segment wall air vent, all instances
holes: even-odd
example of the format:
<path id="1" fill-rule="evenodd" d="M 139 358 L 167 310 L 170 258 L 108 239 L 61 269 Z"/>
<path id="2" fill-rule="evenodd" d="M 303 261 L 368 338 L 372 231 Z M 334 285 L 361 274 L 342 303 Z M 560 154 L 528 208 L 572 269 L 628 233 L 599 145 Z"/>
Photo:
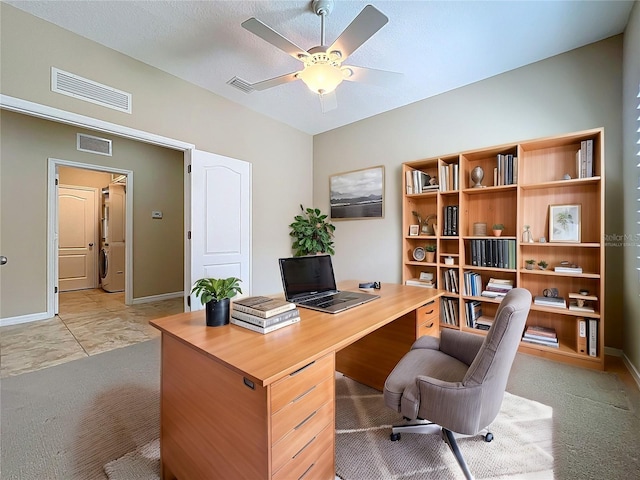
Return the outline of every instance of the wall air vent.
<path id="1" fill-rule="evenodd" d="M 77 150 L 101 155 L 112 156 L 112 140 L 101 138 L 79 133 L 77 135 Z"/>
<path id="2" fill-rule="evenodd" d="M 251 84 L 244 80 L 236 76 L 235 76 L 226 83 L 244 92 L 245 93 L 250 93 L 254 91 L 254 89 L 251 85 Z"/>
<path id="3" fill-rule="evenodd" d="M 130 114 L 132 111 L 132 96 L 131 94 L 84 78 L 52 67 L 51 70 L 51 90 L 55 92 Z"/>

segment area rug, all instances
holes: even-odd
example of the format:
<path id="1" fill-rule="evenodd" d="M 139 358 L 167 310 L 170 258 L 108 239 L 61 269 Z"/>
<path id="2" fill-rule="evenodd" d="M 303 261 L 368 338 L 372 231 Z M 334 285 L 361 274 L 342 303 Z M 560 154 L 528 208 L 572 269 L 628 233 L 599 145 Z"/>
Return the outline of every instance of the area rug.
<path id="1" fill-rule="evenodd" d="M 399 442 L 390 442 L 389 437 L 391 425 L 402 423 L 402 418 L 384 405 L 381 393 L 338 374 L 336 380 L 336 473 L 342 480 L 382 480 L 453 479 L 464 478 L 451 452 L 438 435 L 405 434 Z M 473 475 L 478 479 L 520 478 L 525 479 L 553 479 L 552 434 L 552 409 L 542 404 L 506 393 L 500 413 L 490 429 L 496 438 L 489 444 L 480 436 L 459 439 L 458 443 Z M 105 465 L 105 471 L 110 480 L 159 480 L 159 445 L 157 440 Z"/>

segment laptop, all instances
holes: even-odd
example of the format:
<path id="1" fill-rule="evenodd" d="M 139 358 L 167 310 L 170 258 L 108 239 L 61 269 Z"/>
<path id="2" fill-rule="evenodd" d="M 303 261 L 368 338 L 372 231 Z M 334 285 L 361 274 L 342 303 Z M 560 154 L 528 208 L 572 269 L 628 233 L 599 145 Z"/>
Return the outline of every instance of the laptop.
<path id="1" fill-rule="evenodd" d="M 280 269 L 286 300 L 296 304 L 297 306 L 334 314 L 376 299 L 380 296 L 361 292 L 338 291 L 337 289 L 330 255 L 311 256 L 284 258 L 279 259 Z"/>

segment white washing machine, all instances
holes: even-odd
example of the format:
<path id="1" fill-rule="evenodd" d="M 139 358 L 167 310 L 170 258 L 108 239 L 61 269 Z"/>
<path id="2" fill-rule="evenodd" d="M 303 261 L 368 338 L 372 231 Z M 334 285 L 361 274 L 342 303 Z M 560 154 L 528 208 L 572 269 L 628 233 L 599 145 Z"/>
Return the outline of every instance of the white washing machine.
<path id="1" fill-rule="evenodd" d="M 124 271 L 125 261 L 124 243 L 110 245 L 106 243 L 100 251 L 100 257 L 99 266 L 101 287 L 108 292 L 117 292 L 124 291 L 125 284 Z"/>

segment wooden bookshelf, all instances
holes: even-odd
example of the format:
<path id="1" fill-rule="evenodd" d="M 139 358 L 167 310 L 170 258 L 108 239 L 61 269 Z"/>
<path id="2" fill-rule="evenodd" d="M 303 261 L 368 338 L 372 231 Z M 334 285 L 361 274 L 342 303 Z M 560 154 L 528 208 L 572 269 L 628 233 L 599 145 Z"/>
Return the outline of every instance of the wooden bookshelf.
<path id="1" fill-rule="evenodd" d="M 526 324 L 555 328 L 558 339 L 558 348 L 521 342 L 520 351 L 593 369 L 604 369 L 604 255 L 604 132 L 602 128 L 497 146 L 403 163 L 403 237 L 402 279 L 418 278 L 421 272 L 431 273 L 438 288 L 445 289 L 444 275 L 457 277 L 457 288 L 444 296 L 458 301 L 458 325 L 453 326 L 443 318 L 444 310 L 441 306 L 441 328 L 455 328 L 480 334 L 487 333 L 467 325 L 465 302 L 481 301 L 483 317 L 495 316 L 500 300 L 466 293 L 464 289 L 464 273 L 470 271 L 478 273 L 484 287 L 490 278 L 511 280 L 514 286 L 528 289 L 533 297 L 542 296 L 545 289 L 556 288 L 559 296 L 566 300 L 567 308 L 556 308 L 533 304 Z M 560 241 L 550 241 L 550 206 L 580 205 L 580 221 L 578 225 L 572 215 L 566 236 Z M 449 180 L 446 187 L 419 193 L 407 189 L 409 179 L 414 177 L 413 171 L 417 170 L 439 179 L 446 168 L 450 175 L 457 171 L 457 182 Z M 581 318 L 597 320 L 596 356 L 578 352 L 577 321 Z M 569 293 L 585 291 L 596 298 L 594 312 L 581 312 L 568 309 Z M 497 252 L 495 245 L 502 245 L 511 265 L 501 256 L 502 268 L 497 263 L 482 265 L 480 257 L 474 257 L 480 247 Z M 409 236 L 410 225 L 418 224 L 414 211 L 424 217 L 436 215 L 430 222 L 436 228 L 432 235 Z M 434 262 L 416 261 L 413 257 L 413 249 L 435 243 L 437 250 Z M 581 149 L 585 160 L 587 150 L 591 151 L 592 176 L 579 179 L 577 153 Z M 445 217 L 448 207 L 457 206 L 456 231 L 452 233 Z M 550 264 L 546 270 L 525 268 L 525 259 L 543 260 Z M 557 272 L 553 269 L 563 261 L 581 267 L 582 271 Z M 479 166 L 484 172 L 480 188 L 474 186 L 471 173 Z M 493 237 L 491 226 L 500 222 L 506 226 L 500 237 Z M 525 224 L 529 226 L 534 243 L 522 241 Z M 474 224 L 486 224 L 486 235 L 475 236 Z M 496 177 L 494 173 L 499 156 L 505 175 Z M 507 253 L 508 240 L 515 244 L 515 255 Z M 445 264 L 445 257 L 453 258 L 454 264 Z"/>

